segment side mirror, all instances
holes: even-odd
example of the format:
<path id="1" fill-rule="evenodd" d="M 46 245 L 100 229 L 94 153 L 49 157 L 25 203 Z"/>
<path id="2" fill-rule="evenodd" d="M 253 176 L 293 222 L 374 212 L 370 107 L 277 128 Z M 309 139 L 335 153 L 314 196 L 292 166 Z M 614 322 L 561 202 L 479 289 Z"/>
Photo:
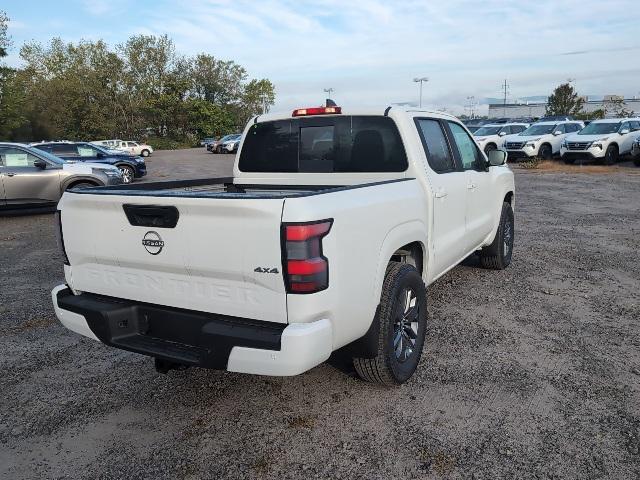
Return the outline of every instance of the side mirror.
<path id="1" fill-rule="evenodd" d="M 500 137 L 505 136 L 508 134 L 504 131 L 500 131 L 499 134 Z"/>
<path id="2" fill-rule="evenodd" d="M 630 129 L 629 128 L 625 128 L 621 130 L 620 131 L 620 135 L 625 135 L 630 133 Z"/>
<path id="3" fill-rule="evenodd" d="M 41 169 L 46 169 L 47 165 L 47 164 L 44 160 L 38 159 L 34 161 L 34 167 Z"/>
<path id="4" fill-rule="evenodd" d="M 503 150 L 490 150 L 487 155 L 488 157 L 488 161 L 490 166 L 500 166 L 505 164 L 507 160 L 507 152 Z"/>
<path id="5" fill-rule="evenodd" d="M 556 131 L 554 131 L 553 134 L 555 136 L 561 135 L 563 132 L 558 130 Z"/>

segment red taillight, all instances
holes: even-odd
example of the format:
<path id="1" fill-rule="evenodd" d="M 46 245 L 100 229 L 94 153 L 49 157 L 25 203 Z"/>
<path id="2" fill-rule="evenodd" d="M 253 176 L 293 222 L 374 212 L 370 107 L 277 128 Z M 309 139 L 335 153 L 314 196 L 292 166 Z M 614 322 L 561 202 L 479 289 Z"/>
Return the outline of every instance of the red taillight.
<path id="1" fill-rule="evenodd" d="M 312 107 L 308 108 L 303 108 L 294 110 L 292 114 L 293 117 L 306 116 L 318 115 L 337 114 L 341 114 L 341 107 Z"/>
<path id="2" fill-rule="evenodd" d="M 301 224 L 285 223 L 282 229 L 284 251 L 283 256 L 284 277 L 288 293 L 314 293 L 326 289 L 328 285 L 328 259 L 322 255 L 322 238 L 328 234 L 332 225 L 332 220 L 324 220 L 316 222 Z"/>

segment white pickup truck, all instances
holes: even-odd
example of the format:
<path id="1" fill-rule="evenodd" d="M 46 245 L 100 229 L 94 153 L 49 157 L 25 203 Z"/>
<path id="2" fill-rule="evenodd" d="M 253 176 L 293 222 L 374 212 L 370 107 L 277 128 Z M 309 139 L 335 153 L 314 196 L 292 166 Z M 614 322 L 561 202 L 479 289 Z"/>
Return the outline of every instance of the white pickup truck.
<path id="1" fill-rule="evenodd" d="M 352 356 L 357 373 L 365 380 L 396 385 L 407 380 L 417 367 L 425 339 L 427 286 L 475 251 L 484 267 L 503 270 L 511 262 L 514 234 L 514 175 L 505 164 L 505 152 L 497 150 L 485 155 L 458 119 L 439 112 L 394 108 L 346 111 L 338 107 L 298 109 L 291 114 L 256 116 L 246 127 L 232 178 L 151 183 L 66 192 L 59 204 L 59 231 L 66 281 L 51 292 L 56 314 L 65 327 L 111 346 L 155 357 L 158 371 L 190 365 L 263 375 L 296 375 L 318 365 L 338 349 Z"/>

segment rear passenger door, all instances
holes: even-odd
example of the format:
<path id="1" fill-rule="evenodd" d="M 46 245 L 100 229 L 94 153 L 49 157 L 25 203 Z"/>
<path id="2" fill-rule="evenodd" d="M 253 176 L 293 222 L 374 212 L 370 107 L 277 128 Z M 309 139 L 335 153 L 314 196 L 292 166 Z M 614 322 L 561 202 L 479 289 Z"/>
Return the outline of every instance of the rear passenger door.
<path id="1" fill-rule="evenodd" d="M 454 153 L 459 164 L 465 175 L 464 184 L 466 190 L 465 201 L 465 216 L 466 230 L 463 244 L 465 253 L 469 252 L 478 247 L 491 232 L 493 227 L 493 219 L 495 215 L 491 180 L 491 176 L 486 166 L 486 160 L 471 137 L 458 122 L 448 121 L 447 123 L 455 146 Z"/>
<path id="2" fill-rule="evenodd" d="M 632 121 L 626 121 L 621 124 L 619 131 L 624 129 L 628 129 L 629 133 L 620 137 L 620 141 L 619 152 L 622 155 L 630 152 L 635 136 L 632 132 L 633 132 Z"/>
<path id="3" fill-rule="evenodd" d="M 429 226 L 430 236 L 428 240 L 435 256 L 431 259 L 430 279 L 437 277 L 461 260 L 464 253 L 466 193 L 465 173 L 457 169 L 444 122 L 440 119 L 428 118 L 414 118 L 421 139 L 426 159 L 425 169 L 433 192 L 433 223 Z"/>

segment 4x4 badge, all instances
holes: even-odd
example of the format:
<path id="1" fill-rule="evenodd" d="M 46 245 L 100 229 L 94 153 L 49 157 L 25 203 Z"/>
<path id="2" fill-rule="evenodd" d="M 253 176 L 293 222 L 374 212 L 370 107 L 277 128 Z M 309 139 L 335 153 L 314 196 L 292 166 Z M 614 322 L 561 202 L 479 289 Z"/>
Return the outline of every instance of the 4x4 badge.
<path id="1" fill-rule="evenodd" d="M 148 253 L 152 255 L 158 255 L 162 250 L 164 246 L 164 242 L 158 233 L 154 231 L 148 231 L 144 236 L 142 240 L 142 244 Z"/>
<path id="2" fill-rule="evenodd" d="M 254 270 L 254 272 L 261 273 L 267 273 L 278 274 L 279 272 L 277 268 L 261 267 L 256 267 Z"/>

